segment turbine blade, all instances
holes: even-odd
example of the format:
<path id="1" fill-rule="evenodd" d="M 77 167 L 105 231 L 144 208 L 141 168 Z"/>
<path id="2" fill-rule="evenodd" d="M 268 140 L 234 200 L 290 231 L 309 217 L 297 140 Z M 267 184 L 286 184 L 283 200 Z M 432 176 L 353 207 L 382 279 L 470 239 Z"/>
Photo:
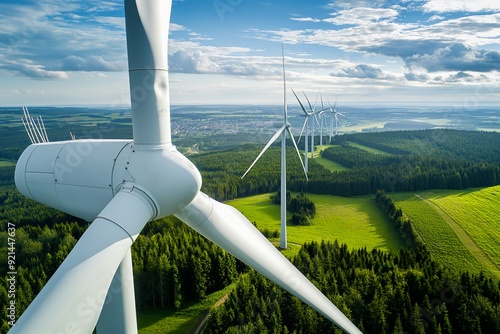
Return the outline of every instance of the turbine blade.
<path id="1" fill-rule="evenodd" d="M 304 131 L 304 130 L 307 126 L 308 117 L 306 117 L 306 118 L 303 125 L 299 138 L 298 142 L 300 143 L 301 138 Z"/>
<path id="2" fill-rule="evenodd" d="M 255 164 L 270 146 L 281 134 L 285 129 L 286 127 L 285 125 L 279 129 L 276 133 L 269 141 L 260 153 L 241 178 L 243 179 Z"/>
<path id="3" fill-rule="evenodd" d="M 295 92 L 294 92 L 293 88 L 292 91 L 300 105 L 304 113 L 307 115 L 309 114 L 305 109 L 302 103 Z"/>
<path id="4" fill-rule="evenodd" d="M 311 104 L 306 94 L 305 93 L 304 91 L 303 93 L 308 103 L 310 110 L 311 114 L 314 110 L 314 109 Z"/>
<path id="5" fill-rule="evenodd" d="M 290 137 L 294 145 L 296 152 L 298 155 L 303 170 L 307 181 L 308 181 L 307 171 L 306 170 L 302 159 L 301 156 L 300 152 L 297 145 L 295 141 L 292 133 L 289 127 L 287 127 L 287 130 Z"/>
<path id="6" fill-rule="evenodd" d="M 171 146 L 170 100 L 169 95 L 168 62 L 168 39 L 171 8 L 172 1 L 124 0 L 125 16 L 130 91 L 134 147 Z"/>
<path id="7" fill-rule="evenodd" d="M 137 321 L 135 303 L 132 257 L 130 247 L 119 267 L 113 279 L 107 294 L 106 301 L 101 312 L 96 328 L 97 334 L 110 333 L 137 334 Z"/>
<path id="8" fill-rule="evenodd" d="M 76 330 L 81 333 L 92 333 L 95 327 L 104 303 L 109 287 L 118 267 L 134 241 L 144 226 L 154 215 L 153 207 L 147 196 L 139 190 L 119 191 L 88 228 L 65 260 L 12 328 L 9 334 L 42 333 L 66 333 L 69 329 Z"/>
<path id="9" fill-rule="evenodd" d="M 241 213 L 232 207 L 218 202 L 200 192 L 190 204 L 179 212 L 175 216 L 213 242 L 260 273 L 303 301 L 315 309 L 348 333 L 361 333 L 349 319 L 319 290 L 270 243 Z"/>

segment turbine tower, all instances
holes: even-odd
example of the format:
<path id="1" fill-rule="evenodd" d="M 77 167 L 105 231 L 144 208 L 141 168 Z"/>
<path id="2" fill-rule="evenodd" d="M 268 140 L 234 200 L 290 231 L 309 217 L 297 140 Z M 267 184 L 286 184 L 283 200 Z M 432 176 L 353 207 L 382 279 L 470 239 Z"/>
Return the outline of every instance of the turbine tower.
<path id="1" fill-rule="evenodd" d="M 329 101 L 329 107 L 331 114 L 331 125 L 329 142 L 331 142 L 332 136 L 333 138 L 334 126 L 334 120 L 335 122 L 335 137 L 338 133 L 338 127 L 340 120 L 339 121 L 339 116 L 345 117 L 345 115 L 339 112 L 338 113 L 337 106 L 338 108 L 338 103 L 336 102 L 333 109 Z"/>
<path id="2" fill-rule="evenodd" d="M 194 165 L 171 144 L 167 51 L 169 22 L 172 0 L 125 0 L 125 9 L 130 88 L 133 130 L 133 140 L 77 140 L 34 143 L 23 152 L 16 165 L 15 178 L 16 186 L 23 195 L 47 205 L 92 222 L 61 265 L 11 329 L 10 334 L 53 333 L 75 333 L 90 334 L 96 329 L 98 334 L 114 333 L 137 334 L 130 248 L 147 222 L 174 214 L 178 218 L 198 232 L 308 304 L 348 333 L 362 333 L 237 210 L 212 199 L 200 191 L 201 175 Z"/>
<path id="3" fill-rule="evenodd" d="M 288 121 L 286 93 L 286 85 L 285 64 L 283 46 L 282 44 L 283 79 L 284 91 L 284 107 L 283 111 L 284 115 L 284 120 L 283 125 L 269 141 L 254 161 L 243 175 L 242 179 L 244 178 L 255 164 L 276 139 L 281 136 L 281 172 L 280 203 L 280 225 L 281 229 L 280 234 L 280 249 L 287 249 L 286 218 L 286 134 L 288 133 L 293 143 L 301 163 L 306 179 L 308 179 L 306 170 L 304 166 L 296 143 L 290 129 L 291 125 Z"/>
<path id="4" fill-rule="evenodd" d="M 321 105 L 321 111 L 318 113 L 319 117 L 320 138 L 320 147 L 324 146 L 323 145 L 323 129 L 324 123 L 325 111 L 328 110 L 324 108 L 324 106 L 321 94 L 320 93 Z"/>

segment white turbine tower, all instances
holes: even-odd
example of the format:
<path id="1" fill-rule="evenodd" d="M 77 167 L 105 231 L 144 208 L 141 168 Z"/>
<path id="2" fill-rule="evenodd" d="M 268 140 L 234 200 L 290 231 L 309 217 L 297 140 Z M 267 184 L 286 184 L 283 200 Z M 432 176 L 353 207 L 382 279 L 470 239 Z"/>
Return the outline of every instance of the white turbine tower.
<path id="1" fill-rule="evenodd" d="M 283 46 L 282 47 L 283 74 L 284 96 L 284 107 L 283 111 L 284 115 L 284 121 L 283 125 L 269 141 L 241 178 L 244 178 L 255 164 L 265 152 L 276 140 L 281 135 L 281 172 L 280 203 L 280 224 L 281 229 L 280 234 L 280 249 L 287 249 L 286 219 L 286 135 L 289 134 L 299 158 L 307 180 L 307 173 L 305 169 L 296 143 L 290 129 L 291 125 L 288 121 L 286 93 L 286 83 L 285 64 Z"/>
<path id="2" fill-rule="evenodd" d="M 350 334 L 361 332 L 259 232 L 244 216 L 232 207 L 219 203 L 200 192 L 201 176 L 195 166 L 174 148 L 171 142 L 167 52 L 169 21 L 172 0 L 125 0 L 126 27 L 133 129 L 133 140 L 77 140 L 31 144 L 23 153 L 16 164 L 15 176 L 16 186 L 22 194 L 47 205 L 92 222 L 68 256 L 11 329 L 10 334 L 55 333 L 74 333 L 91 334 L 96 327 L 98 334 L 114 333 L 133 334 L 137 333 L 130 247 L 148 221 L 174 215 L 198 232 L 305 302 Z"/>
<path id="3" fill-rule="evenodd" d="M 324 125 L 325 111 L 328 110 L 324 108 L 324 106 L 321 94 L 320 93 L 321 105 L 321 111 L 318 112 L 319 121 L 320 135 L 320 147 L 324 146 L 323 145 L 323 129 Z"/>
<path id="4" fill-rule="evenodd" d="M 329 107 L 331 114 L 331 125 L 329 142 L 331 142 L 332 136 L 333 138 L 334 128 L 334 120 L 335 122 L 335 135 L 339 134 L 338 133 L 338 127 L 340 120 L 339 121 L 339 116 L 345 117 L 345 115 L 339 112 L 338 113 L 337 107 L 338 109 L 338 104 L 337 101 L 332 109 L 332 107 L 330 103 L 329 102 Z"/>

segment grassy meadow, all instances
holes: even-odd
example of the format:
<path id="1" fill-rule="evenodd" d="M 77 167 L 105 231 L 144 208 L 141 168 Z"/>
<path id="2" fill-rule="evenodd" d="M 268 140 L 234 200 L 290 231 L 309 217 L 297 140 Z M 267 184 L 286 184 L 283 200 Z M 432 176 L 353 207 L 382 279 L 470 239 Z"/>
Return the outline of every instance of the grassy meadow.
<path id="1" fill-rule="evenodd" d="M 2 159 L 0 159 L 0 167 L 10 167 L 15 166 L 15 162 L 10 160 Z"/>
<path id="2" fill-rule="evenodd" d="M 380 150 L 366 146 L 353 142 L 348 142 L 349 145 L 366 151 L 373 154 L 386 155 L 391 155 L 390 153 Z"/>
<path id="3" fill-rule="evenodd" d="M 312 226 L 299 226 L 287 225 L 287 238 L 290 249 L 283 253 L 288 256 L 294 255 L 299 249 L 302 244 L 308 241 L 337 240 L 341 243 L 345 243 L 351 248 L 359 248 L 366 247 L 370 249 L 376 248 L 388 251 L 396 251 L 405 247 L 397 232 L 383 211 L 378 207 L 371 196 L 348 198 L 326 195 L 305 194 L 316 204 L 317 213 Z M 226 203 L 241 211 L 251 222 L 255 222 L 260 230 L 267 229 L 271 231 L 280 230 L 280 206 L 271 203 L 270 194 L 264 194 L 255 196 L 233 200 Z M 278 238 L 270 241 L 278 243 Z"/>
<path id="4" fill-rule="evenodd" d="M 500 186 L 481 189 L 473 189 L 456 191 L 448 190 L 423 192 L 417 195 L 408 193 L 391 195 L 397 206 L 401 207 L 404 213 L 410 217 L 414 223 L 418 233 L 424 241 L 433 255 L 438 261 L 451 267 L 478 272 L 482 270 L 487 272 L 500 279 Z"/>
<path id="5" fill-rule="evenodd" d="M 321 165 L 327 169 L 334 172 L 339 171 L 345 171 L 350 169 L 338 163 L 327 159 L 320 156 L 314 158 L 314 162 L 315 162 Z"/>

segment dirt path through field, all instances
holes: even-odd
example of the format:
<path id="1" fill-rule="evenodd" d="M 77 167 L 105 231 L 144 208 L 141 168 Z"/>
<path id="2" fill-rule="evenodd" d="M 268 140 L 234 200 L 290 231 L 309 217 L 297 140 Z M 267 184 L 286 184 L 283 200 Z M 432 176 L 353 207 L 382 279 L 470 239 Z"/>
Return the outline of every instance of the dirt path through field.
<path id="1" fill-rule="evenodd" d="M 440 206 L 428 199 L 417 194 L 414 195 L 423 201 L 435 210 L 447 223 L 452 229 L 462 243 L 478 261 L 484 265 L 486 269 L 498 276 L 500 270 L 492 260 L 488 256 L 483 250 L 466 231 L 462 228 L 460 224 L 444 211 Z"/>

